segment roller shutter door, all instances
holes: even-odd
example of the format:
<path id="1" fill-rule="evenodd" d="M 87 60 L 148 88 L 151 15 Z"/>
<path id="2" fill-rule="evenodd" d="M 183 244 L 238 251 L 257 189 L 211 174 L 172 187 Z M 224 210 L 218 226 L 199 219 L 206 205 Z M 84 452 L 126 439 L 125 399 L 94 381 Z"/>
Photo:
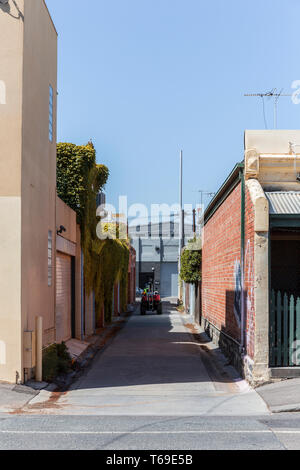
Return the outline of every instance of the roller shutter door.
<path id="1" fill-rule="evenodd" d="M 67 255 L 57 252 L 56 263 L 56 341 L 59 342 L 66 341 L 71 338 L 71 257 Z"/>
<path id="2" fill-rule="evenodd" d="M 161 286 L 160 291 L 162 297 L 178 297 L 178 264 L 171 262 L 169 263 L 161 263 L 161 281 L 160 279 Z"/>

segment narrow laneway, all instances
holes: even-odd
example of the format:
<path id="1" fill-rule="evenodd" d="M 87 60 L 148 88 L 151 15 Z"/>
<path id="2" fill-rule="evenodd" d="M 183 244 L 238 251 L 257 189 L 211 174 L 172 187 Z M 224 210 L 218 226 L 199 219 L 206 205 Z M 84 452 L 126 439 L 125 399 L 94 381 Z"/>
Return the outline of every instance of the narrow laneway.
<path id="1" fill-rule="evenodd" d="M 237 381 L 218 369 L 218 364 L 214 363 L 213 357 L 205 352 L 207 348 L 194 339 L 187 324 L 187 319 L 168 303 L 164 303 L 163 316 L 149 313 L 145 316 L 141 316 L 138 309 L 108 347 L 96 357 L 91 368 L 72 386 L 70 391 L 59 398 L 52 411 L 59 414 L 126 415 L 254 415 L 268 413 L 265 404 L 256 392 L 246 387 L 244 382 Z M 45 413 L 51 413 L 51 404 L 46 407 Z M 33 401 L 42 400 L 42 395 Z"/>

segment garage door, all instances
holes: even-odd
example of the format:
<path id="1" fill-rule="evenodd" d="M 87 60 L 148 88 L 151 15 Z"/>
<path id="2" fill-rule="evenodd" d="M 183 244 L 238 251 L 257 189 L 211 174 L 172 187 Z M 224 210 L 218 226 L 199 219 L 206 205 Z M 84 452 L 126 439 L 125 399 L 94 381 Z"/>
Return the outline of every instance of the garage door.
<path id="1" fill-rule="evenodd" d="M 71 338 L 71 257 L 61 253 L 57 253 L 56 262 L 56 338 L 57 342 L 65 341 Z"/>
<path id="2" fill-rule="evenodd" d="M 178 263 L 161 263 L 161 297 L 178 297 Z"/>

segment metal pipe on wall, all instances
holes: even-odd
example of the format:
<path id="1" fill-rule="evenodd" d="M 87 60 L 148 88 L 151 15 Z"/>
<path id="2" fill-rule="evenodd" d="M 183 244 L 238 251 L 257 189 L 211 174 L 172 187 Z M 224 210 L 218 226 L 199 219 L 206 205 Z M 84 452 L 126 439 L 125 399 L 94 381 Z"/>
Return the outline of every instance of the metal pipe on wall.
<path id="1" fill-rule="evenodd" d="M 37 316 L 39 317 L 36 317 L 36 381 L 38 382 L 42 382 L 42 354 L 43 338 L 42 340 L 43 334 L 43 319 L 41 316 Z"/>
<path id="2" fill-rule="evenodd" d="M 241 183 L 241 342 L 240 347 L 243 353 L 244 352 L 245 346 L 245 299 L 245 240 L 245 188 L 244 171 L 245 170 L 241 169 L 239 175 Z"/>

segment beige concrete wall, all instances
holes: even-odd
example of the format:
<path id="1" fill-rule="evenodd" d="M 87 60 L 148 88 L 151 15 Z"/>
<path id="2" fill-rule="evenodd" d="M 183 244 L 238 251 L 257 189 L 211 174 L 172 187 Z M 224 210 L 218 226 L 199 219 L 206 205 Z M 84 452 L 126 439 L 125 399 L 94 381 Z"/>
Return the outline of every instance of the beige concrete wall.
<path id="1" fill-rule="evenodd" d="M 76 213 L 57 196 L 56 199 L 56 227 L 58 231 L 61 225 L 67 230 L 61 233 L 60 236 L 72 242 L 76 243 L 77 239 L 77 234 Z"/>
<path id="2" fill-rule="evenodd" d="M 247 377 L 253 384 L 263 383 L 269 379 L 269 206 L 268 201 L 260 184 L 256 179 L 250 179 L 245 182 L 250 195 L 254 210 L 254 250 L 253 279 L 255 322 L 254 349 L 254 358 L 251 367 L 251 375 Z"/>
<path id="3" fill-rule="evenodd" d="M 0 355 L 0 379 L 12 382 L 23 379 L 23 330 L 35 330 L 35 317 L 40 314 L 43 318 L 44 334 L 44 345 L 54 340 L 55 262 L 55 241 L 56 229 L 55 222 L 56 152 L 55 117 L 56 113 L 57 35 L 45 4 L 43 0 L 9 0 L 8 5 L 0 5 L 0 82 L 1 86 L 0 109 L 0 239 Z M 49 112 L 49 87 L 50 83 L 54 91 L 54 134 L 53 143 L 49 142 L 48 134 Z M 48 288 L 48 229 L 53 232 L 52 286 Z"/>
<path id="4" fill-rule="evenodd" d="M 22 90 L 23 68 L 23 41 L 24 25 L 22 17 L 24 10 L 24 0 L 16 0 L 16 5 L 11 2 L 7 6 L 0 5 L 0 80 L 1 84 L 0 117 L 0 260 L 0 380 L 15 382 L 22 379 L 21 289 L 21 159 L 22 137 Z"/>
<path id="5" fill-rule="evenodd" d="M 22 18 L 18 18 L 18 10 L 11 1 L 8 6 L 0 5 L 0 81 L 3 82 L 5 90 L 5 104 L 0 104 L 0 196 L 21 196 L 21 148 L 22 142 L 21 138 L 22 126 L 22 89 L 23 67 L 23 43 L 24 23 Z M 22 14 L 24 11 L 24 0 L 16 0 Z"/>
<path id="6" fill-rule="evenodd" d="M 259 180 L 265 190 L 274 191 L 278 191 L 282 190 L 289 191 L 300 191 L 300 184 L 297 180 L 297 174 L 300 173 L 300 130 L 269 130 L 264 131 L 245 131 L 245 173 L 246 179 L 251 178 L 255 178 Z M 290 144 L 296 144 L 292 147 Z"/>
<path id="7" fill-rule="evenodd" d="M 22 340 L 21 327 L 21 220 L 21 199 L 18 197 L 2 197 L 0 199 L 0 305 L 0 380 L 11 382 L 15 382 L 17 375 L 21 380 L 22 372 L 22 365 L 21 361 L 22 351 L 21 338 Z"/>
<path id="8" fill-rule="evenodd" d="M 245 150 L 247 150 L 255 148 L 259 154 L 288 154 L 290 150 L 289 142 L 300 144 L 300 130 L 246 130 L 244 139 L 245 143 Z M 299 151 L 300 154 L 300 147 L 298 147 Z"/>
<path id="9" fill-rule="evenodd" d="M 253 383 L 259 383 L 269 380 L 269 245 L 269 206 L 264 191 L 300 191 L 300 184 L 297 180 L 297 175 L 300 171 L 300 130 L 271 130 L 257 131 L 245 131 L 245 176 L 255 210 L 255 229 L 254 252 L 255 261 L 254 265 L 255 275 L 254 289 L 255 293 L 255 354 L 253 366 Z"/>
<path id="10" fill-rule="evenodd" d="M 47 345 L 55 341 L 55 258 L 56 224 L 55 220 L 56 198 L 56 94 L 57 88 L 57 34 L 54 28 L 47 9 L 43 0 L 26 0 L 24 14 L 24 51 L 23 86 L 22 181 L 22 317 L 23 329 L 34 329 L 36 316 L 43 316 L 43 344 Z M 53 89 L 54 106 L 53 113 L 53 141 L 49 142 L 49 84 Z M 52 231 L 53 242 L 52 253 L 52 285 L 48 286 L 48 230 Z"/>

